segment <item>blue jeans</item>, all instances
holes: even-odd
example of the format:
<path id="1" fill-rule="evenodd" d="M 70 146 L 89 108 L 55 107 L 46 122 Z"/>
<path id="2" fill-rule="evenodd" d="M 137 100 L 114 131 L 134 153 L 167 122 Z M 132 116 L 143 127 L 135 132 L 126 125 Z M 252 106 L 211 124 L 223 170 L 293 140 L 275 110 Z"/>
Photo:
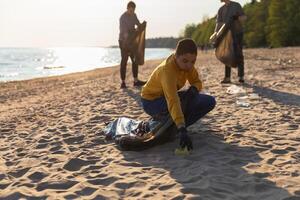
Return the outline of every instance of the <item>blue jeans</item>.
<path id="1" fill-rule="evenodd" d="M 184 114 L 186 127 L 190 126 L 204 116 L 214 108 L 216 104 L 215 98 L 211 96 L 203 94 L 198 94 L 188 99 L 184 99 L 184 97 L 183 93 L 178 93 L 179 97 L 181 101 L 181 104 L 184 100 L 187 102 L 183 105 L 182 103 L 182 109 Z M 169 113 L 168 110 L 167 103 L 165 98 L 164 96 L 153 100 L 147 100 L 142 98 L 141 100 L 144 111 L 151 116 L 154 117 L 158 115 L 164 115 Z"/>

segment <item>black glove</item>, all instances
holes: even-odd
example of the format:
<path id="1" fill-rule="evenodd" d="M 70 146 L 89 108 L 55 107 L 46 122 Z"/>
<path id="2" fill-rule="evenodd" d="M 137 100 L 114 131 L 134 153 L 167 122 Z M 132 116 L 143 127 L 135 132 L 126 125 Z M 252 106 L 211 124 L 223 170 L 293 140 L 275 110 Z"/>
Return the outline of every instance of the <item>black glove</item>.
<path id="1" fill-rule="evenodd" d="M 180 135 L 180 147 L 183 148 L 187 147 L 188 152 L 189 151 L 193 149 L 192 141 L 191 140 L 187 133 L 187 131 L 185 127 L 182 127 L 178 129 L 178 131 Z"/>
<path id="2" fill-rule="evenodd" d="M 233 21 L 238 20 L 239 16 L 237 15 L 233 15 L 232 18 Z"/>
<path id="3" fill-rule="evenodd" d="M 193 97 L 199 94 L 199 93 L 198 89 L 194 86 L 190 86 L 190 88 L 186 91 L 191 95 L 189 96 Z"/>

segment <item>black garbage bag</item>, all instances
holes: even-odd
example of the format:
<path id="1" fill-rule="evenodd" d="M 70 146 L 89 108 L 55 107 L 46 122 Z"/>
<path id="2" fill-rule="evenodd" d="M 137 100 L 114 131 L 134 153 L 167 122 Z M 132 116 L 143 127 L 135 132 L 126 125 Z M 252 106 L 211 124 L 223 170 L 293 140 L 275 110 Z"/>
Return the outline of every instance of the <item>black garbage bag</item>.
<path id="1" fill-rule="evenodd" d="M 145 121 L 140 121 L 124 117 L 122 117 L 115 120 L 107 125 L 103 132 L 105 135 L 107 140 L 114 140 L 118 147 L 122 150 L 132 150 L 137 151 L 146 149 L 158 144 L 162 144 L 174 138 L 177 132 L 177 128 L 170 117 L 166 117 L 163 121 L 156 121 L 152 119 Z"/>

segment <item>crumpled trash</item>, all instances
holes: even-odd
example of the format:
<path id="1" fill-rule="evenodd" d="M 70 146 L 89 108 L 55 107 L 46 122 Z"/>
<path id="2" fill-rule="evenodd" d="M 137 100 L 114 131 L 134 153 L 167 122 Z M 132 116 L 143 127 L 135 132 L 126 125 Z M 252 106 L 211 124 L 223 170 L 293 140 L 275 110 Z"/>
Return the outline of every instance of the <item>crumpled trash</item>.
<path id="1" fill-rule="evenodd" d="M 242 100 L 237 100 L 236 103 L 237 106 L 242 107 L 249 107 L 250 105 L 251 104 L 247 102 Z"/>
<path id="2" fill-rule="evenodd" d="M 156 127 L 159 123 L 160 122 L 152 120 L 146 121 L 141 121 L 132 119 L 125 117 L 119 117 L 121 118 L 116 119 L 110 123 L 105 127 L 104 132 L 106 139 L 114 139 L 117 137 L 123 136 L 125 135 L 141 137 L 146 134 L 148 133 Z"/>
<path id="3" fill-rule="evenodd" d="M 254 93 L 253 93 L 249 95 L 249 99 L 252 100 L 260 99 L 260 96 L 258 94 Z"/>
<path id="4" fill-rule="evenodd" d="M 243 101 L 248 99 L 250 97 L 246 96 L 241 96 L 236 98 L 239 100 L 242 100 Z"/>
<path id="5" fill-rule="evenodd" d="M 245 94 L 246 92 L 244 89 L 235 85 L 232 85 L 228 87 L 226 92 L 229 94 Z"/>

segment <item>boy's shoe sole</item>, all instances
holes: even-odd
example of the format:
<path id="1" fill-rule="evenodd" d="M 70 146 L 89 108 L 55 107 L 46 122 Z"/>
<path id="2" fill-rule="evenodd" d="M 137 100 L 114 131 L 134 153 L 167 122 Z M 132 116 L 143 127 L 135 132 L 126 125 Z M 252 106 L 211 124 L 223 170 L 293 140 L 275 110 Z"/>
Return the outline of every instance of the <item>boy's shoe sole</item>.
<path id="1" fill-rule="evenodd" d="M 141 81 L 139 80 L 133 83 L 133 85 L 137 87 L 145 85 L 147 83 L 145 81 Z"/>

